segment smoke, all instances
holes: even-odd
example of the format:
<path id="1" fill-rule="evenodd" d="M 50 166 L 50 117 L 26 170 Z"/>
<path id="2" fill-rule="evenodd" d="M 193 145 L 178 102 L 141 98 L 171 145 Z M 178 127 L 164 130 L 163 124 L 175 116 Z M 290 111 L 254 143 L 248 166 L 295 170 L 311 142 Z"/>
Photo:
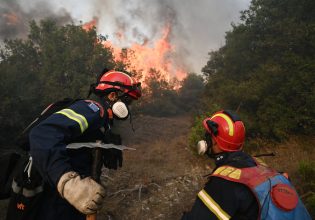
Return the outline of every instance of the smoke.
<path id="1" fill-rule="evenodd" d="M 174 59 L 188 71 L 200 72 L 201 68 L 206 64 L 208 57 L 208 52 L 216 49 L 224 45 L 224 38 L 225 32 L 231 29 L 231 22 L 237 23 L 239 21 L 240 11 L 248 7 L 250 0 L 200 0 L 196 1 L 190 0 L 157 0 L 153 1 L 137 0 L 130 1 L 126 0 L 91 0 L 87 1 L 67 0 L 56 0 L 52 1 L 44 0 L 8 0 L 0 3 L 1 16 L 0 17 L 0 38 L 25 36 L 28 20 L 33 19 L 37 20 L 49 16 L 60 19 L 64 22 L 68 22 L 72 21 L 76 22 L 81 21 L 86 22 L 91 21 L 94 17 L 98 17 L 98 32 L 108 36 L 109 40 L 122 47 L 127 47 L 135 43 L 148 46 L 161 37 L 161 33 L 164 27 L 169 25 L 170 29 L 169 39 L 174 48 Z M 17 21 L 18 25 L 11 25 L 10 21 L 10 17 L 3 15 L 13 13 L 17 18 L 11 18 L 13 23 Z"/>
<path id="2" fill-rule="evenodd" d="M 10 0 L 4 1 L 2 0 L 0 3 L 0 40 L 16 38 L 24 38 L 28 35 L 29 23 L 32 20 L 38 21 L 44 18 L 50 18 L 55 20 L 59 24 L 63 24 L 68 23 L 72 21 L 71 15 L 61 8 L 58 12 L 51 10 L 50 5 L 44 2 L 40 2 L 33 4 L 34 8 L 30 8 L 28 9 L 22 6 L 19 2 L 14 0 Z"/>

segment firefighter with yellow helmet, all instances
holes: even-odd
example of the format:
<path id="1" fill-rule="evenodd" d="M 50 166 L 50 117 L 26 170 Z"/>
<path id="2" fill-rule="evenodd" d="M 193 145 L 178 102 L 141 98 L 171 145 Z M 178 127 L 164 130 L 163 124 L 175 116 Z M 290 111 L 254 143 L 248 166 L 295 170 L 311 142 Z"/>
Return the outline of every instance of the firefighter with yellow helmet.
<path id="1" fill-rule="evenodd" d="M 190 212 L 185 212 L 181 220 L 204 219 L 272 219 L 276 220 L 283 219 L 289 219 L 310 220 L 311 218 L 288 178 L 261 162 L 257 158 L 247 155 L 242 149 L 245 139 L 245 127 L 239 116 L 232 112 L 223 110 L 216 113 L 210 117 L 204 119 L 203 124 L 205 131 L 205 140 L 198 141 L 198 153 L 207 155 L 215 160 L 216 167 L 211 174 L 208 181 L 203 189 L 198 193 L 197 198 Z"/>

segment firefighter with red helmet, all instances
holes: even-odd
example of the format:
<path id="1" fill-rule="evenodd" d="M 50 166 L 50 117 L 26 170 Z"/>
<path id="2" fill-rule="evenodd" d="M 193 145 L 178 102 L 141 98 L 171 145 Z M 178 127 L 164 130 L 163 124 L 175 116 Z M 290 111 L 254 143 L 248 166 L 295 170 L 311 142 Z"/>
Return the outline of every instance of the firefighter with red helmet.
<path id="1" fill-rule="evenodd" d="M 247 155 L 242 149 L 245 139 L 245 127 L 239 116 L 232 112 L 223 110 L 203 120 L 203 125 L 205 129 L 205 140 L 199 141 L 197 149 L 199 154 L 205 154 L 214 159 L 216 166 L 212 173 L 210 174 L 209 179 L 204 188 L 198 193 L 197 198 L 190 212 L 185 212 L 181 220 L 186 220 L 221 219 L 225 220 L 232 219 L 272 219 L 276 220 L 283 219 L 296 219 L 310 220 L 311 218 L 298 196 L 294 188 L 287 177 L 274 170 L 257 158 Z"/>
<path id="2" fill-rule="evenodd" d="M 102 202 L 105 196 L 105 191 L 103 187 L 91 178 L 91 167 L 93 159 L 93 152 L 91 148 L 85 147 L 77 149 L 70 149 L 66 147 L 71 143 L 94 142 L 99 141 L 109 144 L 121 145 L 120 135 L 111 133 L 111 128 L 113 125 L 113 119 L 126 119 L 130 114 L 128 106 L 132 101 L 141 97 L 141 91 L 140 84 L 134 78 L 123 72 L 112 70 L 110 71 L 103 71 L 98 78 L 96 83 L 91 86 L 90 93 L 94 93 L 99 99 L 97 102 L 92 100 L 76 100 L 67 107 L 54 113 L 31 129 L 29 137 L 30 143 L 30 154 L 32 157 L 32 162 L 42 176 L 44 183 L 44 189 L 41 201 L 41 206 L 38 210 L 37 216 L 31 219 L 60 220 L 65 219 L 85 219 L 86 215 L 96 213 L 102 206 Z M 117 169 L 118 166 L 122 166 L 122 152 L 118 149 L 112 148 L 110 149 L 103 149 L 103 154 L 102 158 L 104 166 L 111 169 Z"/>

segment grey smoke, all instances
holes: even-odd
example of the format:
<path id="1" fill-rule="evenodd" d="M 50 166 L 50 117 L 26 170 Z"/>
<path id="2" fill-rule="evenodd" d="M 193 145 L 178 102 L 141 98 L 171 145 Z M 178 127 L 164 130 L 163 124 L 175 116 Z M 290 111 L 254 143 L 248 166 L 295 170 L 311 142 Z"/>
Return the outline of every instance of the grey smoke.
<path id="1" fill-rule="evenodd" d="M 63 17 L 63 22 L 78 21 L 88 22 L 97 16 L 99 20 L 98 31 L 103 34 L 109 36 L 109 40 L 113 41 L 119 44 L 123 47 L 127 47 L 132 43 L 136 42 L 140 44 L 149 43 L 160 37 L 161 30 L 167 23 L 172 26 L 170 37 L 171 42 L 175 45 L 176 51 L 174 58 L 179 64 L 185 67 L 187 71 L 193 71 L 199 73 L 201 69 L 206 63 L 209 51 L 217 49 L 225 44 L 224 38 L 225 32 L 231 30 L 231 22 L 239 23 L 240 11 L 248 7 L 250 0 L 139 0 L 66 0 L 56 0 L 52 1 L 44 0 L 6 0 L 1 0 L 0 5 L 1 14 L 3 14 L 3 10 L 17 10 L 25 20 L 32 19 L 40 19 L 48 15 L 52 17 Z M 25 23 L 16 29 L 7 26 L 4 30 L 4 25 L 3 16 L 0 16 L 0 38 L 18 36 L 22 33 L 25 33 Z M 126 38 L 122 40 L 116 37 L 119 32 L 125 33 Z"/>
<path id="2" fill-rule="evenodd" d="M 2 41 L 5 39 L 24 38 L 28 35 L 29 23 L 32 20 L 38 21 L 44 18 L 50 18 L 55 20 L 59 24 L 65 24 L 73 21 L 72 20 L 71 15 L 64 9 L 60 9 L 57 13 L 50 9 L 50 5 L 44 2 L 39 2 L 34 5 L 34 7 L 27 10 L 16 0 L 0 0 L 0 40 Z"/>

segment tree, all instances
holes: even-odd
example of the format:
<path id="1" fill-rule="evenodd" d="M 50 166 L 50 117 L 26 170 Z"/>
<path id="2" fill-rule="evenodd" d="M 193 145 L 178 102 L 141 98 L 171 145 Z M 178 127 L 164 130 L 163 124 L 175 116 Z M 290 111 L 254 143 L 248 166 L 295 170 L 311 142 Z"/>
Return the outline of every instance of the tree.
<path id="1" fill-rule="evenodd" d="M 88 31 L 83 30 L 80 26 L 73 25 L 59 26 L 52 20 L 43 20 L 38 24 L 33 21 L 30 24 L 30 32 L 27 40 L 6 40 L 4 46 L 0 52 L 0 96 L 2 103 L 0 110 L 0 129 L 1 133 L 0 144 L 6 144 L 9 142 L 14 142 L 15 138 L 23 129 L 48 104 L 61 99 L 65 97 L 82 98 L 86 97 L 89 89 L 89 85 L 94 82 L 98 73 L 105 67 L 114 69 L 115 65 L 111 51 L 102 45 L 102 39 L 97 36 L 95 29 Z"/>
<path id="2" fill-rule="evenodd" d="M 233 30 L 226 33 L 226 44 L 218 50 L 209 53 L 210 58 L 203 70 L 207 81 L 204 99 L 205 103 L 214 103 L 222 108 L 235 109 L 239 108 L 241 116 L 245 119 L 249 134 L 275 138 L 280 140 L 287 137 L 292 133 L 313 134 L 315 129 L 315 110 L 313 106 L 315 102 L 314 94 L 315 86 L 314 67 L 315 59 L 315 15 L 311 11 L 315 11 L 315 2 L 307 0 L 300 1 L 294 0 L 253 0 L 249 8 L 241 13 L 241 23 L 237 25 L 233 24 Z M 208 110 L 213 111 L 212 106 L 208 105 Z"/>
<path id="3" fill-rule="evenodd" d="M 139 109 L 142 113 L 151 115 L 156 116 L 170 116 L 175 115 L 179 113 L 179 109 L 177 105 L 177 99 L 178 97 L 177 92 L 174 88 L 175 84 L 166 80 L 166 78 L 158 71 L 152 68 L 149 73 L 145 78 L 144 82 L 143 97 L 140 101 L 139 105 Z"/>
<path id="4" fill-rule="evenodd" d="M 186 112 L 194 111 L 194 112 L 198 109 L 200 109 L 200 105 L 201 105 L 200 101 L 204 91 L 204 81 L 202 77 L 202 76 L 192 73 L 186 76 L 181 83 L 181 87 L 179 88 L 178 95 L 178 104 L 181 110 L 185 111 Z"/>

